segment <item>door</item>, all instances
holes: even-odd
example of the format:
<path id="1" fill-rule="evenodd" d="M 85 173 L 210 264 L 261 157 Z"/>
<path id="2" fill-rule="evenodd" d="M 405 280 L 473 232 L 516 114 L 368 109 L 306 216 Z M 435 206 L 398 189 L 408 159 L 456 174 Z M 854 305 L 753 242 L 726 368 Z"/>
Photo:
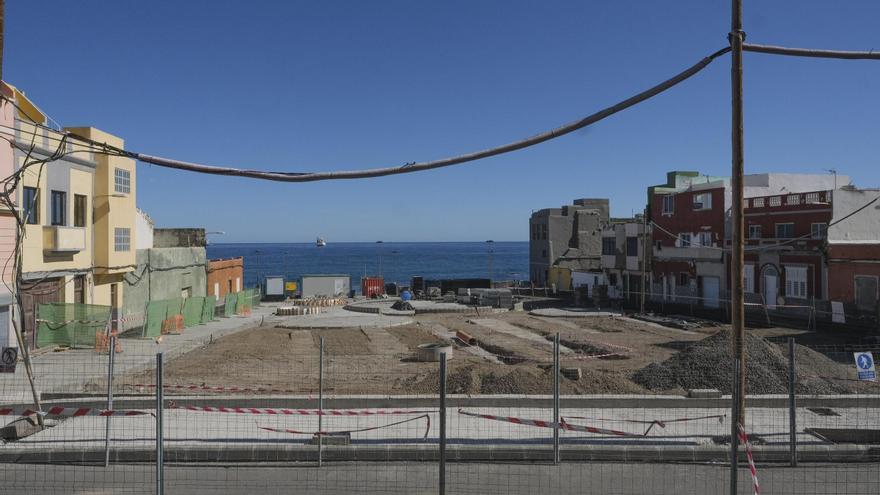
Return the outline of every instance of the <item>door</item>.
<path id="1" fill-rule="evenodd" d="M 717 277 L 702 277 L 702 294 L 701 294 L 704 307 L 711 308 L 719 308 L 720 306 L 719 300 L 720 286 L 720 279 Z"/>
<path id="2" fill-rule="evenodd" d="M 768 309 L 776 309 L 778 294 L 778 271 L 771 265 L 764 268 L 763 279 L 763 293 L 766 305 Z"/>
<path id="3" fill-rule="evenodd" d="M 51 278 L 40 282 L 32 283 L 25 281 L 21 284 L 22 309 L 24 318 L 24 338 L 30 349 L 35 348 L 37 327 L 36 322 L 38 305 L 53 302 L 61 302 L 63 298 L 61 279 L 57 278 Z"/>
<path id="4" fill-rule="evenodd" d="M 74 303 L 85 304 L 85 277 L 81 275 L 74 278 Z"/>
<path id="5" fill-rule="evenodd" d="M 876 309 L 876 305 L 878 301 L 878 278 L 871 276 L 854 276 L 855 290 L 855 303 L 858 310 L 863 311 L 868 311 L 872 312 Z"/>
<path id="6" fill-rule="evenodd" d="M 110 286 L 110 294 L 111 316 L 111 331 L 117 332 L 119 328 L 118 322 L 119 318 L 118 303 L 119 300 L 118 295 L 118 284 L 112 283 Z"/>

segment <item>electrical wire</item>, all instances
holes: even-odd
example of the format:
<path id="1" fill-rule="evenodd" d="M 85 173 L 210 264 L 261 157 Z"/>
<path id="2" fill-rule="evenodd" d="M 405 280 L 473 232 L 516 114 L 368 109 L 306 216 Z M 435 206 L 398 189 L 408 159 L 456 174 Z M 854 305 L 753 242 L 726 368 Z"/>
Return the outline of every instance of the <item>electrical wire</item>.
<path id="1" fill-rule="evenodd" d="M 852 59 L 867 59 L 880 60 L 880 52 L 868 51 L 843 51 L 799 48 L 743 43 L 742 47 L 744 51 L 754 52 L 778 55 L 794 56 L 818 58 Z"/>

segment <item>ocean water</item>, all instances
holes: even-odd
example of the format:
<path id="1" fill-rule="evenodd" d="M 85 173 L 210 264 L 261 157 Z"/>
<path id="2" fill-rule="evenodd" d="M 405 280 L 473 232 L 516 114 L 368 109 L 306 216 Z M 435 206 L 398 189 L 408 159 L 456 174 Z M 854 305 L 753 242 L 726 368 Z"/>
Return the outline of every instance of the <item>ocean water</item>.
<path id="1" fill-rule="evenodd" d="M 320 249 L 313 243 L 256 243 L 210 244 L 207 248 L 207 254 L 210 259 L 244 256 L 244 283 L 246 287 L 256 286 L 266 275 L 283 275 L 286 280 L 294 280 L 305 274 L 350 274 L 352 289 L 359 287 L 361 276 L 384 276 L 387 282 L 397 282 L 408 285 L 412 276 L 422 276 L 428 279 L 463 278 L 489 278 L 489 243 L 481 242 L 430 242 L 408 243 L 385 242 L 381 243 L 330 243 Z M 528 242 L 495 242 L 491 244 L 492 276 L 493 280 L 528 280 Z"/>

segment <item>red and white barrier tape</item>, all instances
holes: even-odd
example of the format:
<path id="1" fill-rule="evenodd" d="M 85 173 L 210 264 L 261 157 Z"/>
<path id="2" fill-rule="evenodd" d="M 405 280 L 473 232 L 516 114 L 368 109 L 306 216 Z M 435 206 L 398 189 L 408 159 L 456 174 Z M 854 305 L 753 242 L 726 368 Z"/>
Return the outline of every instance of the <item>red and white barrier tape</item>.
<path id="1" fill-rule="evenodd" d="M 388 424 L 358 429 L 350 430 L 335 431 L 331 432 L 325 431 L 309 432 L 291 429 L 266 427 L 257 424 L 257 428 L 278 433 L 300 434 L 318 436 L 327 436 L 348 434 L 362 432 L 371 431 L 390 427 L 422 419 L 426 419 L 426 429 L 423 438 L 427 438 L 430 428 L 430 416 L 427 414 Z"/>
<path id="2" fill-rule="evenodd" d="M 486 419 L 507 422 L 515 424 L 555 429 L 557 427 L 556 423 L 549 421 L 521 418 L 474 413 L 459 410 L 459 414 Z M 558 428 L 564 430 L 575 431 L 615 436 L 636 437 L 642 437 L 644 435 L 583 425 L 577 425 L 568 423 L 563 420 L 559 423 Z"/>
<path id="3" fill-rule="evenodd" d="M 187 384 L 170 384 L 168 385 L 163 385 L 163 389 L 170 390 L 195 390 L 222 393 L 229 392 L 268 393 L 282 393 L 293 394 L 299 392 L 292 390 L 265 388 L 244 388 L 236 387 L 214 386 Z M 155 389 L 156 384 L 125 384 L 124 387 Z"/>
<path id="4" fill-rule="evenodd" d="M 754 495 L 760 495 L 760 487 L 757 474 L 757 470 L 754 461 L 751 445 L 748 439 L 748 437 L 743 427 L 740 423 L 737 423 L 738 434 L 740 442 L 745 446 L 748 464 L 753 483 Z"/>
<path id="5" fill-rule="evenodd" d="M 0 408 L 0 416 L 20 416 L 24 417 L 37 415 L 46 416 L 78 417 L 85 416 L 127 416 L 150 415 L 154 413 L 135 410 L 108 410 L 92 408 L 81 408 L 54 406 L 41 411 L 30 409 Z"/>
<path id="6" fill-rule="evenodd" d="M 575 416 L 568 416 L 562 419 L 564 423 L 566 418 L 593 421 L 621 422 L 639 424 L 645 424 L 649 425 L 643 436 L 646 436 L 655 425 L 665 429 L 667 424 L 700 420 L 707 419 L 717 419 L 722 423 L 727 414 L 722 414 L 720 415 L 712 415 L 697 417 L 690 417 L 678 418 L 667 420 L 662 420 L 658 419 L 652 420 L 614 419 L 608 418 L 599 418 Z"/>
<path id="7" fill-rule="evenodd" d="M 199 406 L 185 405 L 177 405 L 172 402 L 167 409 L 176 409 L 194 412 L 225 413 L 240 414 L 263 415 L 290 415 L 295 416 L 299 415 L 310 416 L 380 416 L 426 414 L 436 413 L 438 411 L 428 410 L 334 410 L 300 409 L 266 408 L 232 407 Z"/>

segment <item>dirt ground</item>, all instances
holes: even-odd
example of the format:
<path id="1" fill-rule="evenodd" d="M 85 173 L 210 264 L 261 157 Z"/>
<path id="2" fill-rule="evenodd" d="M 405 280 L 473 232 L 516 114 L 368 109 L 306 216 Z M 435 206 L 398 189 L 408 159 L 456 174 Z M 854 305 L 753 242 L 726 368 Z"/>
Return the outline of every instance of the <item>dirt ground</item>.
<path id="1" fill-rule="evenodd" d="M 535 317 L 521 311 L 498 314 L 438 314 L 418 315 L 413 324 L 387 328 L 310 329 L 294 330 L 265 326 L 234 333 L 166 363 L 165 383 L 248 388 L 253 393 L 313 394 L 318 390 L 319 350 L 323 337 L 324 353 L 324 391 L 333 394 L 432 394 L 438 391 L 438 363 L 418 362 L 415 357 L 418 344 L 447 341 L 451 332 L 463 331 L 476 340 L 475 348 L 457 341 L 448 368 L 448 392 L 453 393 L 488 394 L 551 394 L 553 389 L 552 362 L 552 339 L 559 332 L 562 346 L 561 366 L 570 372 L 560 385 L 563 394 L 605 394 L 660 393 L 637 384 L 632 378 L 645 367 L 668 360 L 690 345 L 727 328 L 714 326 L 690 330 L 675 329 L 623 317 L 602 316 L 571 318 Z M 815 338 L 802 332 L 776 329 L 764 329 L 755 333 L 765 337 L 783 338 L 790 335 L 809 340 Z M 142 374 L 123 378 L 130 383 L 144 383 L 150 376 Z M 835 369 L 834 373 L 846 376 L 845 368 Z M 852 363 L 838 363 L 842 368 Z"/>

